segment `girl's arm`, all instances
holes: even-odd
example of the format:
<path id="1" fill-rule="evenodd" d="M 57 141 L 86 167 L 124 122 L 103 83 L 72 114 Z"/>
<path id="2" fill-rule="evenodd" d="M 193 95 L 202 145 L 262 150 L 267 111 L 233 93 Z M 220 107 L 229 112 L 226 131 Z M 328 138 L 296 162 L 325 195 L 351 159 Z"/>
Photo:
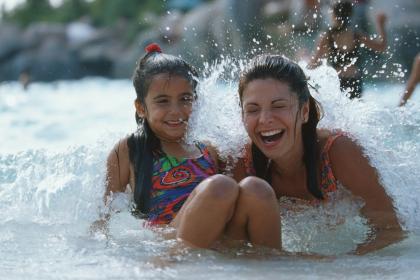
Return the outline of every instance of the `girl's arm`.
<path id="1" fill-rule="evenodd" d="M 111 193 L 120 192 L 125 192 L 126 188 L 129 183 L 130 173 L 130 167 L 129 154 L 127 142 L 127 137 L 118 142 L 110 152 L 107 159 L 106 184 L 106 188 L 104 196 L 104 200 L 106 204 L 108 198 Z"/>
<path id="2" fill-rule="evenodd" d="M 347 137 L 343 136 L 336 139 L 330 150 L 330 158 L 334 174 L 337 180 L 341 183 L 356 196 L 360 197 L 364 200 L 365 204 L 361 210 L 363 215 L 367 217 L 374 230 L 374 236 L 364 244 L 360 244 L 356 250 L 356 254 L 363 254 L 386 247 L 403 239 L 404 235 L 392 203 L 393 202 L 379 182 L 377 172 L 369 163 L 366 157 L 363 155 L 362 150 L 354 141 Z"/>
<path id="3" fill-rule="evenodd" d="M 378 37 L 375 39 L 371 39 L 369 36 L 363 35 L 360 36 L 360 42 L 364 44 L 369 48 L 376 51 L 384 52 L 386 49 L 387 42 L 387 38 L 385 30 L 386 15 L 382 13 L 378 14 L 376 19 L 377 23 L 377 29 Z"/>
<path id="4" fill-rule="evenodd" d="M 129 184 L 130 171 L 130 167 L 127 142 L 127 139 L 123 139 L 118 142 L 110 152 L 107 159 L 106 172 L 105 192 L 103 199 L 106 207 L 109 207 L 111 202 L 111 193 L 121 192 L 125 192 L 128 182 Z M 108 222 L 110 218 L 110 213 L 103 213 L 90 227 L 90 231 L 92 234 L 99 231 L 108 236 Z"/>

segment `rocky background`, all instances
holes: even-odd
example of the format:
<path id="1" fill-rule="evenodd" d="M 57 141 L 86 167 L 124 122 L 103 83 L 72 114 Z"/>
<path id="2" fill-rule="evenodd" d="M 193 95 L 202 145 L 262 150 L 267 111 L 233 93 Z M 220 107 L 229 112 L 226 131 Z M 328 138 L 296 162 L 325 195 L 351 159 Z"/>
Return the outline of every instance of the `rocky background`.
<path id="1" fill-rule="evenodd" d="M 151 42 L 158 42 L 166 52 L 181 56 L 199 67 L 205 62 L 210 62 L 226 55 L 245 56 L 266 50 L 283 53 L 290 57 L 298 59 L 308 55 L 312 52 L 315 40 L 321 30 L 325 29 L 329 22 L 328 1 L 266 0 L 176 0 L 171 1 L 149 0 L 134 1 L 124 0 L 100 1 L 64 0 L 60 7 L 52 7 L 47 0 L 29 0 L 11 11 L 2 10 L 0 26 L 0 81 L 17 80 L 23 74 L 30 75 L 31 80 L 44 81 L 51 81 L 59 79 L 76 79 L 88 76 L 102 76 L 110 78 L 130 78 L 136 62 L 144 52 L 144 47 Z M 388 16 L 387 29 L 389 37 L 389 52 L 380 58 L 383 62 L 397 65 L 401 64 L 404 69 L 410 69 L 412 60 L 420 48 L 420 2 L 416 0 L 369 1 L 367 19 L 369 32 L 374 33 L 374 17 L 377 12 L 384 11 Z M 382 77 L 382 79 L 392 79 L 392 77 Z"/>

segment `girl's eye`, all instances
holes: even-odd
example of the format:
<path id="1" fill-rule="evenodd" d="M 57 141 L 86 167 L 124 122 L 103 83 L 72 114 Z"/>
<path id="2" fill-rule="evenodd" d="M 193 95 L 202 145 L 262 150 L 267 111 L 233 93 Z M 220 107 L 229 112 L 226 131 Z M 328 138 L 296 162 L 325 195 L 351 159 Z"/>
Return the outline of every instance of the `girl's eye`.
<path id="1" fill-rule="evenodd" d="M 252 108 L 247 108 L 245 109 L 245 113 L 250 114 L 255 113 L 259 111 L 259 109 L 255 107 L 250 107 Z"/>
<path id="2" fill-rule="evenodd" d="M 192 103 L 193 101 L 193 97 L 191 96 L 183 96 L 181 100 L 182 102 L 187 103 Z"/>

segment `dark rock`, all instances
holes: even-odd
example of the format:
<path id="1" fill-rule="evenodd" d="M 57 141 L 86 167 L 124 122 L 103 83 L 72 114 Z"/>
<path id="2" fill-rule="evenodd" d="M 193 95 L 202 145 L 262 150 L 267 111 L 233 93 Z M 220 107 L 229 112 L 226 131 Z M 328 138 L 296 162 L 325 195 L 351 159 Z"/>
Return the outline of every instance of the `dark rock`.
<path id="1" fill-rule="evenodd" d="M 2 24 L 0 27 L 0 64 L 5 62 L 18 53 L 22 49 L 23 45 L 22 38 L 18 35 L 22 32 L 17 26 L 10 24 Z"/>

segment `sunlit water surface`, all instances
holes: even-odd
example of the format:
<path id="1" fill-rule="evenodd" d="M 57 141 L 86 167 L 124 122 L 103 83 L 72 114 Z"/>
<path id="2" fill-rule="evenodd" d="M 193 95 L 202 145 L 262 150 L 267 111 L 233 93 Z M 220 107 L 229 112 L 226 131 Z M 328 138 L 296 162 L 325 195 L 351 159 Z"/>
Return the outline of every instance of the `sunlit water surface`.
<path id="1" fill-rule="evenodd" d="M 0 84 L 0 279 L 140 279 L 322 279 L 328 278 L 369 279 L 417 279 L 420 274 L 420 168 L 420 141 L 419 89 L 406 109 L 396 107 L 404 86 L 400 84 L 381 84 L 368 86 L 363 101 L 350 101 L 339 92 L 337 77 L 330 68 L 322 67 L 308 73 L 312 85 L 319 87 L 318 92 L 311 92 L 323 105 L 325 115 L 320 125 L 327 128 L 340 128 L 351 133 L 364 148 L 373 165 L 378 169 L 383 184 L 394 201 L 402 224 L 408 232 L 408 238 L 400 243 L 362 257 L 349 254 L 367 236 L 369 229 L 364 218 L 358 214 L 363 202 L 342 190 L 337 195 L 336 202 L 320 208 L 309 208 L 297 213 L 283 210 L 283 247 L 290 252 L 314 252 L 329 255 L 326 259 L 286 255 L 274 251 L 246 246 L 232 250 L 195 250 L 183 248 L 176 240 L 167 240 L 160 234 L 147 229 L 129 213 L 130 194 L 119 195 L 114 200 L 113 209 L 121 212 L 112 214 L 108 236 L 100 232 L 90 233 L 90 225 L 105 211 L 102 200 L 105 163 L 108 152 L 118 139 L 135 130 L 133 99 L 135 94 L 130 81 L 117 81 L 94 79 L 66 82 L 32 84 L 26 93 L 17 83 Z M 241 67 L 227 59 L 216 66 L 208 67 L 202 79 L 187 138 L 208 140 L 218 147 L 222 155 L 239 155 L 246 138 L 240 115 L 236 93 L 237 74 Z"/>

